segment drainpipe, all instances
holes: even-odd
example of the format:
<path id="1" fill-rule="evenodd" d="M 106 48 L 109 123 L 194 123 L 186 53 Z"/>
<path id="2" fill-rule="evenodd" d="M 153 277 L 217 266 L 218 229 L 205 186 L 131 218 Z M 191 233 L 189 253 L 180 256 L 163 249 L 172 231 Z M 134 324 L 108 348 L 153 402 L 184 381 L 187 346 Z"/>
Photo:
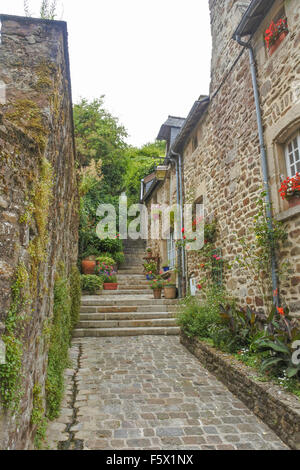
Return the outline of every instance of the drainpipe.
<path id="1" fill-rule="evenodd" d="M 176 169 L 176 173 L 177 191 L 177 206 L 180 206 L 180 199 L 179 180 L 179 169 L 178 160 L 173 158 L 169 157 L 169 160 L 173 162 L 175 162 Z M 178 273 L 178 294 L 179 298 L 182 298 L 182 278 L 181 271 L 179 268 Z M 180 247 L 178 250 L 178 257 L 180 261 Z"/>
<path id="2" fill-rule="evenodd" d="M 264 189 L 266 196 L 265 195 L 267 221 L 271 236 L 271 242 L 272 242 L 273 224 L 272 220 L 271 203 L 268 168 L 265 144 L 264 139 L 262 120 L 258 87 L 257 80 L 255 58 L 253 48 L 250 43 L 242 41 L 240 36 L 236 35 L 234 38 L 240 45 L 248 49 L 250 60 L 250 65 L 256 110 L 257 121 L 259 138 L 261 155 L 261 162 L 263 177 Z M 273 293 L 273 300 L 275 305 L 279 306 L 279 291 L 277 271 L 277 263 L 275 251 L 272 243 L 271 253 L 271 269 Z"/>
<path id="3" fill-rule="evenodd" d="M 144 194 L 144 179 L 142 179 L 141 182 L 140 197 L 140 201 L 142 202 Z"/>
<path id="4" fill-rule="evenodd" d="M 175 152 L 171 150 L 171 154 L 175 157 L 177 157 L 176 162 L 178 166 L 178 189 L 180 200 L 179 198 L 180 213 L 181 237 L 181 241 L 183 241 L 183 235 L 182 231 L 183 225 L 183 197 L 182 176 L 182 157 L 179 153 L 175 153 Z M 186 270 L 185 255 L 185 251 L 183 247 L 182 246 L 180 250 L 181 254 L 181 261 L 183 277 L 183 284 L 182 289 L 184 294 L 186 288 L 185 284 L 186 278 Z"/>

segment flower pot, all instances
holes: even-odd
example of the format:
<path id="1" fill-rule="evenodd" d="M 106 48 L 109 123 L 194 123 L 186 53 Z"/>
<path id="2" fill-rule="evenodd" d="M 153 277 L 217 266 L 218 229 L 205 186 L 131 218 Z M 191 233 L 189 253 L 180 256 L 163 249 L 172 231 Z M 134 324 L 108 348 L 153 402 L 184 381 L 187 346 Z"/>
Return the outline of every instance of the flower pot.
<path id="1" fill-rule="evenodd" d="M 167 286 L 169 287 L 164 287 L 164 297 L 167 299 L 175 299 L 177 295 L 177 291 L 176 286 Z"/>
<path id="2" fill-rule="evenodd" d="M 288 33 L 289 32 L 286 31 L 282 32 L 276 41 L 269 49 L 269 55 L 272 56 L 272 55 L 277 49 L 283 40 L 284 40 Z"/>
<path id="3" fill-rule="evenodd" d="M 83 274 L 88 275 L 92 275 L 95 273 L 96 261 L 87 260 L 83 260 L 82 263 L 82 270 Z"/>
<path id="4" fill-rule="evenodd" d="M 103 286 L 104 290 L 117 290 L 118 288 L 118 284 L 116 283 L 104 283 Z"/>
<path id="5" fill-rule="evenodd" d="M 113 267 L 113 269 L 117 274 L 118 270 L 118 264 L 114 264 Z"/>
<path id="6" fill-rule="evenodd" d="M 170 270 L 169 266 L 167 267 L 163 267 L 163 271 L 166 272 L 168 272 Z"/>
<path id="7" fill-rule="evenodd" d="M 162 293 L 162 289 L 153 289 L 154 299 L 161 299 Z"/>
<path id="8" fill-rule="evenodd" d="M 295 195 L 288 199 L 289 208 L 290 208 L 300 205 L 300 194 L 296 194 L 298 195 Z"/>

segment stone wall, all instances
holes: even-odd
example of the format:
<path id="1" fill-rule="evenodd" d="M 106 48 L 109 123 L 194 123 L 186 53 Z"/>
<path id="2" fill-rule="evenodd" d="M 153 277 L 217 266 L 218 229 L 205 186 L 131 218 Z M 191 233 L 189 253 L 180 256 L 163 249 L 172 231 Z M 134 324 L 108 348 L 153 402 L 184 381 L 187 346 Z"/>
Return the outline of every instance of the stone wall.
<path id="1" fill-rule="evenodd" d="M 254 101 L 248 55 L 247 53 L 240 55 L 242 49 L 231 38 L 238 21 L 234 23 L 227 18 L 228 14 L 224 0 L 218 0 L 211 3 L 212 32 L 213 36 L 212 87 L 214 94 L 206 112 L 194 130 L 183 150 L 184 160 L 184 181 L 186 201 L 191 203 L 203 196 L 208 221 L 217 220 L 218 232 L 216 247 L 222 249 L 222 255 L 226 262 L 233 265 L 236 257 L 241 253 L 239 239 L 246 235 L 247 231 L 253 224 L 253 216 L 256 211 L 256 199 L 259 194 L 262 183 L 258 137 Z M 230 293 L 238 298 L 243 306 L 247 304 L 256 308 L 262 305 L 261 297 L 254 283 L 250 281 L 248 273 L 234 267 L 231 271 L 224 270 L 224 283 Z M 188 272 L 199 280 L 205 276 L 205 271 L 201 270 L 199 254 L 191 252 L 188 256 Z M 192 140 L 197 133 L 198 147 L 192 152 Z M 219 53 L 219 43 L 223 43 L 224 47 Z M 231 65 L 240 57 L 233 68 Z"/>
<path id="2" fill-rule="evenodd" d="M 221 249 L 225 261 L 231 265 L 232 269 L 224 271 L 224 283 L 228 291 L 238 299 L 241 305 L 248 305 L 253 308 L 260 308 L 263 304 L 262 296 L 258 284 L 248 272 L 239 268 L 235 262 L 237 256 L 243 254 L 239 238 L 246 236 L 251 240 L 251 230 L 257 210 L 256 202 L 261 192 L 263 183 L 261 169 L 259 144 L 253 91 L 247 50 L 239 56 L 243 49 L 231 38 L 240 18 L 236 15 L 230 15 L 231 8 L 238 12 L 240 2 L 229 2 L 222 0 L 210 1 L 213 43 L 212 64 L 211 100 L 207 111 L 195 128 L 184 148 L 184 177 L 186 201 L 191 203 L 203 195 L 209 221 L 216 218 L 219 229 L 216 247 Z M 286 175 L 286 168 L 281 144 L 285 142 L 288 135 L 300 126 L 300 108 L 297 84 L 299 84 L 300 37 L 296 27 L 299 22 L 299 2 L 291 0 L 284 2 L 278 0 L 256 34 L 253 41 L 257 64 L 266 142 L 268 154 L 270 177 L 274 215 L 281 220 L 287 220 L 286 229 L 290 237 L 279 256 L 279 265 L 282 261 L 291 260 L 292 266 L 286 281 L 282 282 L 282 299 L 286 301 L 294 315 L 300 315 L 299 293 L 300 275 L 299 250 L 300 234 L 300 220 L 297 210 L 292 212 L 294 218 L 290 218 L 287 203 L 279 200 L 280 175 Z M 272 57 L 267 53 L 264 42 L 264 31 L 284 3 L 286 10 L 290 33 Z M 188 254 L 188 272 L 201 279 L 204 274 L 199 267 L 200 261 L 199 254 Z M 193 153 L 191 144 L 196 133 L 200 144 Z"/>
<path id="3" fill-rule="evenodd" d="M 282 298 L 286 300 L 293 314 L 300 316 L 300 205 L 291 212 L 288 208 L 288 202 L 281 200 L 278 189 L 281 185 L 280 181 L 287 178 L 287 170 L 284 151 L 285 144 L 294 133 L 300 130 L 300 34 L 299 30 L 300 4 L 298 0 L 274 1 L 274 5 L 254 36 L 253 41 L 257 63 L 257 69 L 267 153 L 274 214 L 278 219 L 284 222 L 288 236 L 288 240 L 280 254 L 279 261 L 289 259 L 291 264 L 286 281 L 281 283 Z M 288 21 L 289 33 L 271 57 L 266 48 L 264 40 L 264 31 L 283 9 Z"/>
<path id="4" fill-rule="evenodd" d="M 247 407 L 251 410 L 264 422 L 288 445 L 295 450 L 300 450 L 300 404 L 297 397 L 287 392 L 283 392 L 282 388 L 270 382 L 259 382 L 257 379 L 257 372 L 253 369 L 243 364 L 229 355 L 219 351 L 196 338 L 190 338 L 182 332 L 181 335 L 181 343 L 193 354 L 200 360 L 201 364 L 211 372 L 223 383 L 227 386 L 232 393 L 244 402 Z"/>
<path id="5" fill-rule="evenodd" d="M 40 386 L 44 397 L 47 362 L 49 326 L 51 322 L 53 306 L 53 291 L 57 270 L 64 270 L 67 277 L 77 258 L 78 198 L 76 175 L 71 93 L 66 24 L 61 22 L 4 16 L 0 17 L 2 23 L 0 51 L 0 82 L 5 90 L 1 100 L 0 111 L 0 316 L 1 334 L 9 334 L 14 342 L 20 340 L 22 392 L 18 411 L 1 408 L 0 413 L 0 449 L 32 449 L 32 440 L 35 428 L 31 421 L 33 402 L 33 390 L 36 385 Z M 9 322 L 14 320 L 14 331 L 12 335 Z"/>

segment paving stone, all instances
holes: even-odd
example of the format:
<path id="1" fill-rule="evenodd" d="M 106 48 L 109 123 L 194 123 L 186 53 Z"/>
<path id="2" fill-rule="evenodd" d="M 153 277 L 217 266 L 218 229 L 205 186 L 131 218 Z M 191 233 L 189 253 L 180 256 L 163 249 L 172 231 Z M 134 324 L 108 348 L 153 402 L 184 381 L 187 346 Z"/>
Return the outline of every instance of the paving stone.
<path id="1" fill-rule="evenodd" d="M 147 336 L 140 337 L 84 338 L 75 338 L 71 351 L 76 368 L 79 345 L 81 351 L 80 368 L 76 375 L 76 383 L 78 391 L 76 399 L 77 415 L 75 421 L 71 405 L 75 370 L 68 370 L 65 375 L 70 396 L 69 402 L 64 400 L 63 410 L 60 418 L 49 424 L 47 435 L 50 449 L 57 449 L 59 441 L 68 441 L 71 436 L 66 431 L 68 424 L 75 432 L 75 439 L 82 441 L 82 448 L 88 450 L 122 449 L 183 450 L 288 450 L 287 446 L 219 381 L 205 369 L 201 365 L 198 360 L 181 345 L 177 337 Z"/>

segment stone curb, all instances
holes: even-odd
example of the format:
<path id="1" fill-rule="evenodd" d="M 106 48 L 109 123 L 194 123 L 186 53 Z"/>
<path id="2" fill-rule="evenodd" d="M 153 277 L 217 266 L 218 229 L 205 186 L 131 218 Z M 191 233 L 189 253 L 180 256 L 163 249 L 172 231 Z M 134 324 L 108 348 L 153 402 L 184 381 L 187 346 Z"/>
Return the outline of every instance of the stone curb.
<path id="1" fill-rule="evenodd" d="M 181 331 L 180 338 L 181 343 L 195 356 L 200 360 L 201 364 L 217 377 L 222 383 L 265 423 L 289 446 L 294 450 L 300 450 L 300 401 L 294 396 L 271 382 L 257 382 L 256 378 L 257 374 L 255 370 L 241 363 L 232 356 L 221 352 L 201 341 L 196 338 L 189 338 L 186 334 Z"/>

